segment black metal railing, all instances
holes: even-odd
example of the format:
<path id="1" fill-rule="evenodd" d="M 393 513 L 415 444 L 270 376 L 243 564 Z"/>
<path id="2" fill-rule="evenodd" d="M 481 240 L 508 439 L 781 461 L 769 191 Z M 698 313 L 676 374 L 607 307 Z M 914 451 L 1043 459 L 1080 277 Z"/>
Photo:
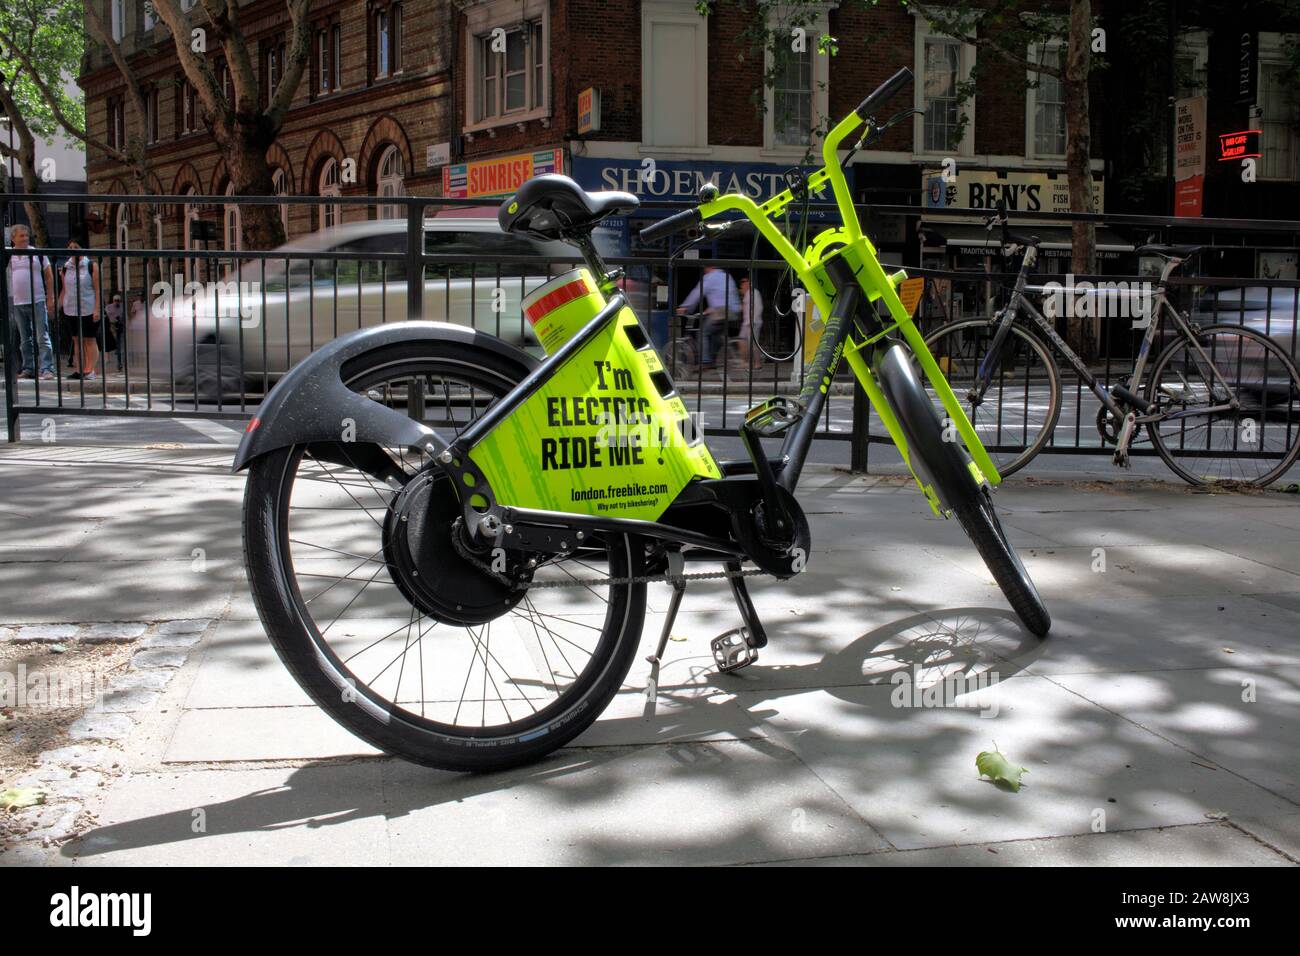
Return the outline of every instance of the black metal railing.
<path id="1" fill-rule="evenodd" d="M 61 278 L 68 257 L 85 257 L 91 267 L 69 272 L 72 302 L 96 301 L 106 352 L 89 343 L 85 321 L 59 319 L 51 330 L 53 376 L 23 379 L 16 327 L 30 320 L 21 303 L 32 300 L 41 274 L 25 268 L 26 294 L 9 288 L 13 248 L 4 250 L 0 272 L 6 417 L 10 442 L 18 438 L 21 417 L 60 414 L 237 419 L 250 418 L 279 376 L 321 344 L 361 326 L 418 318 L 462 323 L 539 351 L 519 304 L 525 293 L 582 260 L 567 246 L 508 237 L 464 211 L 482 202 L 384 196 L 383 206 L 402 210 L 400 219 L 357 219 L 268 251 L 187 247 L 147 248 L 116 243 L 83 249 L 34 249 L 26 256 L 46 256 Z M 707 261 L 758 290 L 763 324 L 753 337 L 734 298 L 720 316 L 684 318 L 678 314 L 705 262 L 612 249 L 606 261 L 625 270 L 624 289 L 708 435 L 735 435 L 746 408 L 774 393 L 798 393 L 817 328 L 815 318 L 799 308 L 784 262 L 748 256 L 749 244 L 732 244 L 733 257 Z M 1207 321 L 1247 321 L 1275 337 L 1295 357 L 1300 283 L 1293 280 L 1178 275 L 1169 282 L 1179 306 Z M 255 205 L 279 205 L 293 212 L 332 206 L 337 220 L 380 212 L 377 198 L 59 195 L 56 201 L 123 211 L 174 207 L 166 224 L 179 235 L 194 218 L 190 210 L 222 210 L 222 218 Z M 1014 278 L 1013 265 L 987 259 L 983 271 L 906 267 L 927 282 L 917 316 L 924 332 L 956 318 L 991 315 Z M 1300 222 L 1187 221 L 1155 217 L 1034 214 L 1063 223 L 1084 218 L 1144 237 L 1183 238 L 1191 230 L 1235 249 L 1249 240 L 1284 248 L 1300 234 Z M 864 467 L 869 443 L 888 439 L 843 368 L 819 422 L 818 438 L 853 442 L 853 464 Z M 1090 395 L 1067 376 L 1064 401 L 1075 406 L 1054 435 L 1051 451 L 1088 454 L 1105 450 L 1091 423 Z M 1127 321 L 1100 321 L 1090 366 L 1109 385 L 1127 372 L 1138 336 Z M 78 348 L 96 352 L 93 377 L 71 377 L 60 358 L 71 337 Z M 919 206 L 860 206 L 864 223 L 927 214 Z M 814 204 L 811 232 L 834 224 L 834 206 Z M 1075 276 L 1076 281 L 1153 281 L 1149 275 Z M 107 236 L 139 242 L 139 224 L 122 232 L 111 222 Z M 942 215 L 979 221 L 985 210 L 942 210 Z M 24 201 L 41 202 L 55 197 L 0 197 L 0 211 Z M 699 360 L 710 345 L 722 356 L 710 369 Z M 95 294 L 82 297 L 87 273 Z M 1066 277 L 1043 273 L 1035 284 Z"/>

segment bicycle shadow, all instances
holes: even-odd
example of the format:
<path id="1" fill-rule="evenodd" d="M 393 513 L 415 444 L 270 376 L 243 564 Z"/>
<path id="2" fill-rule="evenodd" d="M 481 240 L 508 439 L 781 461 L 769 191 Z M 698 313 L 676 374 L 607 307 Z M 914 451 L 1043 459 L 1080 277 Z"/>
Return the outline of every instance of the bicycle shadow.
<path id="1" fill-rule="evenodd" d="M 781 762 L 794 757 L 767 725 L 777 712 L 772 700 L 820 691 L 861 706 L 850 690 L 892 681 L 898 673 L 924 684 L 961 675 L 973 680 L 995 668 L 1002 679 L 1020 670 L 1037 656 L 1036 639 L 1021 630 L 1011 614 L 990 609 L 964 607 L 907 616 L 875 627 L 821 660 L 804 664 L 756 665 L 735 675 L 704 674 L 706 667 L 691 665 L 692 682 L 661 686 L 646 713 L 604 719 L 598 724 L 607 743 L 583 746 L 583 739 L 535 764 L 511 770 L 472 776 L 428 769 L 387 757 L 317 760 L 296 768 L 277 786 L 96 827 L 60 849 L 64 859 L 76 860 L 133 850 L 180 845 L 209 837 L 276 832 L 291 828 L 321 829 L 370 818 L 391 821 L 415 812 L 539 787 L 570 811 L 596 810 L 619 799 L 629 774 L 614 769 L 656 747 L 678 764 L 727 764 L 726 758 L 699 750 L 717 750 L 717 743 L 739 744 Z M 700 722 L 701 691 L 744 697 L 746 691 L 761 691 L 758 707 L 711 708 L 716 727 Z M 855 683 L 840 683 L 847 667 L 860 673 Z"/>

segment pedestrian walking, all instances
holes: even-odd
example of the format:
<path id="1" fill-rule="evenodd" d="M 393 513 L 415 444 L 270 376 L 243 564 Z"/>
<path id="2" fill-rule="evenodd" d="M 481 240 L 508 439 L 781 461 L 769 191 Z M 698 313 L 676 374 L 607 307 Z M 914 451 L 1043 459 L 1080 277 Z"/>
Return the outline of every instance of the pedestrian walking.
<path id="1" fill-rule="evenodd" d="M 22 369 L 19 378 L 34 379 L 39 375 L 42 380 L 53 379 L 54 371 L 49 324 L 55 315 L 56 303 L 52 270 L 48 257 L 14 252 L 10 257 L 7 276 L 13 308 L 12 313 L 19 329 Z M 16 224 L 10 227 L 12 250 L 30 249 L 30 230 L 25 224 Z"/>
<path id="2" fill-rule="evenodd" d="M 61 302 L 65 325 L 73 341 L 74 370 L 67 378 L 95 381 L 101 331 L 99 283 L 99 267 L 97 262 L 86 256 L 77 254 L 81 247 L 76 241 L 70 241 L 67 247 L 74 252 L 61 269 Z"/>
<path id="3" fill-rule="evenodd" d="M 701 326 L 700 364 L 705 367 L 712 367 L 716 360 L 717 343 L 730 319 L 740 314 L 740 299 L 737 287 L 730 274 L 712 265 L 704 265 L 701 280 L 682 302 L 676 313 L 682 316 L 701 306 L 704 316 Z"/>

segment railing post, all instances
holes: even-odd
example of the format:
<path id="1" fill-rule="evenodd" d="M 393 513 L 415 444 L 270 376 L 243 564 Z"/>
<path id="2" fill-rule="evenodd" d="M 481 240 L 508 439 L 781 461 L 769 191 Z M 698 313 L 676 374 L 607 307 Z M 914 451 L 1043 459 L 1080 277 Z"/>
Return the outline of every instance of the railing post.
<path id="1" fill-rule="evenodd" d="M 423 217 L 424 203 L 408 202 L 406 206 L 407 223 L 406 246 L 407 320 L 419 320 L 423 314 Z"/>
<path id="2" fill-rule="evenodd" d="M 407 293 L 407 319 L 411 321 L 422 318 L 424 285 L 423 276 L 423 203 L 407 202 L 406 207 L 407 223 L 405 272 Z M 421 422 L 425 415 L 424 379 L 412 377 L 407 390 L 407 414 L 411 418 Z"/>
<path id="3" fill-rule="evenodd" d="M 20 440 L 19 421 L 15 400 L 18 373 L 14 345 L 17 330 L 13 328 L 13 319 L 7 282 L 10 257 L 9 248 L 0 243 L 0 307 L 2 314 L 0 325 L 0 334 L 3 334 L 4 358 L 3 374 L 5 387 L 5 405 L 7 442 L 14 443 Z M 7 222 L 9 203 L 5 200 L 0 200 L 0 218 Z M 37 365 L 39 369 L 39 352 Z"/>
<path id="4" fill-rule="evenodd" d="M 852 391 L 852 430 L 850 470 L 855 473 L 868 473 L 870 409 L 870 404 L 862 388 L 854 380 Z"/>

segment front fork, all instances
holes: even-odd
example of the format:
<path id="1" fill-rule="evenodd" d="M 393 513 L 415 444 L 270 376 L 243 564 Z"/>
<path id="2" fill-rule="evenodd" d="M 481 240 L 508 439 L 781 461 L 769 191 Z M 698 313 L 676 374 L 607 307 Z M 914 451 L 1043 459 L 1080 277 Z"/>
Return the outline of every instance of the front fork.
<path id="1" fill-rule="evenodd" d="M 977 483 L 1000 484 L 1001 476 L 975 431 L 958 399 L 898 296 L 893 285 L 874 256 L 867 256 L 862 262 L 866 281 L 881 290 L 881 298 L 925 377 L 939 398 L 945 414 L 945 428 L 953 427 L 972 458 L 972 477 Z M 883 347 L 888 344 L 884 331 L 861 341 L 850 337 L 843 352 L 846 360 L 936 515 L 944 516 L 935 491 L 924 481 L 911 460 L 911 452 L 902 429 L 872 372 L 869 362 L 870 351 L 879 343 Z"/>

